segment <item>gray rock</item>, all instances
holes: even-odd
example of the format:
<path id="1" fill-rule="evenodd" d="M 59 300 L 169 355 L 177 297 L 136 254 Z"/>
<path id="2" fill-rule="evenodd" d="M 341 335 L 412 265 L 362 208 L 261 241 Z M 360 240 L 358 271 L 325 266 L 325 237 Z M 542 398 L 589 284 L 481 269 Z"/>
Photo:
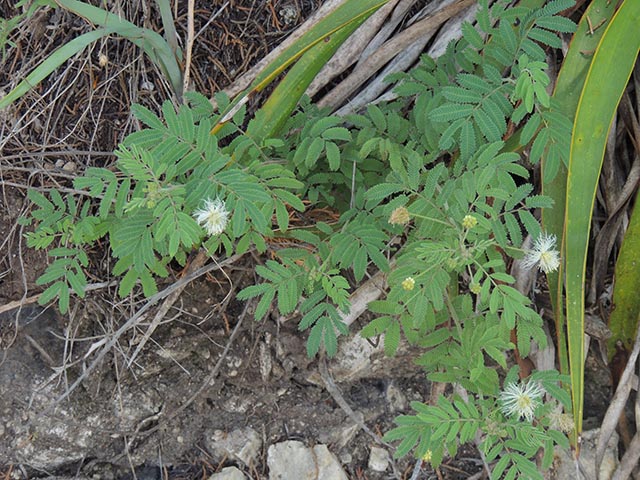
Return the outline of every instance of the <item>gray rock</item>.
<path id="1" fill-rule="evenodd" d="M 582 480 L 596 478 L 603 480 L 609 480 L 612 476 L 619 463 L 618 460 L 618 445 L 619 437 L 617 433 L 613 432 L 605 451 L 604 457 L 597 477 L 595 469 L 595 457 L 596 445 L 600 431 L 600 429 L 583 431 L 579 462 L 580 464 L 580 474 L 576 477 L 576 470 L 575 461 L 572 452 L 556 447 L 554 464 L 552 468 L 545 478 L 549 480 L 562 480 L 570 478 L 578 480 Z"/>
<path id="2" fill-rule="evenodd" d="M 312 450 L 299 441 L 286 441 L 268 447 L 267 462 L 269 469 L 269 480 L 348 480 L 337 459 L 328 449 L 325 445 L 316 445 Z"/>
<path id="3" fill-rule="evenodd" d="M 316 463 L 318 471 L 318 480 L 348 480 L 347 476 L 343 470 L 336 456 L 329 451 L 326 445 L 317 445 L 313 447 L 313 452 L 315 455 Z"/>
<path id="4" fill-rule="evenodd" d="M 301 442 L 297 441 L 286 441 L 277 444 L 271 445 L 268 450 L 267 457 L 267 462 L 269 470 L 269 480 L 287 480 L 291 479 L 304 480 L 316 480 L 316 468 L 315 459 L 312 451 Z"/>
<path id="5" fill-rule="evenodd" d="M 360 430 L 360 426 L 352 421 L 353 420 L 347 418 L 342 424 L 328 430 L 319 434 L 317 438 L 319 442 L 333 445 L 336 450 L 340 450 L 350 443 L 351 441 Z M 354 414 L 361 422 L 365 422 L 365 416 L 359 411 Z"/>
<path id="6" fill-rule="evenodd" d="M 393 381 L 388 384 L 385 394 L 388 405 L 391 412 L 399 412 L 407 410 L 408 406 L 408 400 L 404 394 L 398 386 L 397 387 Z"/>
<path id="7" fill-rule="evenodd" d="M 368 467 L 372 470 L 378 472 L 384 472 L 388 468 L 390 460 L 390 456 L 388 451 L 386 449 L 373 446 L 371 450 L 368 462 Z"/>
<path id="8" fill-rule="evenodd" d="M 207 436 L 206 443 L 207 448 L 212 455 L 214 459 L 218 461 L 225 457 L 230 457 L 239 461 L 248 466 L 255 465 L 262 445 L 262 441 L 260 435 L 254 430 L 250 428 L 243 428 L 227 433 L 221 430 L 216 430 Z"/>
<path id="9" fill-rule="evenodd" d="M 218 473 L 213 474 L 208 480 L 246 480 L 246 477 L 242 471 L 235 467 L 225 467 Z"/>

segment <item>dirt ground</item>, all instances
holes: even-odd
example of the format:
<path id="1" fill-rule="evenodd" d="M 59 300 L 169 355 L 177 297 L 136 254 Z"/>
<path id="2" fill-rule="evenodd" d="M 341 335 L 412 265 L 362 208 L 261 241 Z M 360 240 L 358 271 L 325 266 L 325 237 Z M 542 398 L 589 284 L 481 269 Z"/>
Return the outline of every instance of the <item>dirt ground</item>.
<path id="1" fill-rule="evenodd" d="M 63 317 L 52 308 L 42 309 L 28 298 L 42 291 L 35 281 L 46 267 L 46 255 L 26 247 L 19 218 L 29 208 L 25 199 L 27 188 L 70 187 L 73 176 L 88 167 L 108 165 L 115 159 L 110 153 L 127 134 L 137 128 L 128 111 L 135 101 L 157 111 L 168 90 L 156 69 L 130 44 L 123 40 L 110 39 L 93 46 L 42 83 L 0 118 L 1 189 L 0 201 L 0 306 L 27 299 L 25 308 L 0 313 L 0 478 L 41 478 L 78 474 L 89 478 L 202 479 L 237 461 L 212 454 L 217 434 L 251 427 L 262 439 L 256 463 L 240 466 L 253 479 L 267 478 L 266 450 L 269 445 L 288 439 L 329 446 L 351 479 L 395 478 L 390 471 L 378 474 L 367 468 L 369 453 L 376 441 L 359 428 L 318 379 L 318 360 L 308 359 L 295 321 L 280 323 L 272 318 L 257 324 L 234 295 L 254 280 L 253 265 L 263 260 L 248 254 L 220 271 L 214 271 L 189 284 L 134 362 L 128 363 L 153 315 L 122 336 L 101 364 L 82 385 L 52 411 L 50 407 L 90 362 L 101 343 L 144 304 L 144 298 L 119 299 L 108 272 L 109 260 L 99 244 L 91 253 L 91 282 L 104 285 L 89 292 L 83 301 L 73 301 L 71 312 Z M 265 55 L 320 5 L 320 0 L 253 1 L 196 1 L 196 32 L 220 11 L 202 34 L 194 50 L 193 88 L 208 96 L 226 86 Z M 432 387 L 418 370 L 398 376 L 392 371 L 338 385 L 355 414 L 375 432 L 387 432 L 397 415 L 407 411 L 410 400 L 428 400 Z M 88 29 L 86 22 L 70 14 L 48 10 L 23 23 L 13 38 L 17 46 L 0 64 L 0 88 L 5 94 L 13 78 L 29 71 L 56 47 Z M 425 469 L 426 478 L 466 479 L 482 471 L 477 451 L 462 449 L 457 458 L 446 461 L 437 473 Z M 106 3 L 133 21 L 159 30 L 151 1 Z M 604 412 L 609 396 L 608 378 L 600 377 L 591 382 L 590 413 L 596 419 Z M 185 2 L 178 2 L 178 35 L 185 36 Z M 7 18 L 17 14 L 10 0 L 0 0 L 0 16 Z M 396 463 L 400 478 L 409 478 L 414 464 L 406 460 Z M 98 64 L 101 53 L 108 57 L 107 68 Z M 182 273 L 176 270 L 172 282 Z"/>

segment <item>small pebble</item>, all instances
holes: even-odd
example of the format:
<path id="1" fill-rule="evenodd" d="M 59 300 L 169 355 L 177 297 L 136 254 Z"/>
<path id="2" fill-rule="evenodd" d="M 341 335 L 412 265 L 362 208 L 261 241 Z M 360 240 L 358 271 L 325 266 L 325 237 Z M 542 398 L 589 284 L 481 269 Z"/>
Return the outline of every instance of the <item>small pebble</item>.
<path id="1" fill-rule="evenodd" d="M 373 447 L 372 446 L 368 463 L 368 467 L 372 470 L 379 472 L 385 471 L 388 467 L 390 460 L 389 452 L 386 449 L 378 447 Z"/>

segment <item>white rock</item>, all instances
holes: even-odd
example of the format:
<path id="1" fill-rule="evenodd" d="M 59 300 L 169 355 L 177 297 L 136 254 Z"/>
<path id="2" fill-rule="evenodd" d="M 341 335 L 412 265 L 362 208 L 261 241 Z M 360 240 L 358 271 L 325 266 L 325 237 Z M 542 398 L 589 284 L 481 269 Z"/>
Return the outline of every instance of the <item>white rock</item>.
<path id="1" fill-rule="evenodd" d="M 217 461 L 227 456 L 240 461 L 248 466 L 255 465 L 262 445 L 262 441 L 260 436 L 257 432 L 250 428 L 243 428 L 227 433 L 221 430 L 215 430 L 212 434 L 208 435 L 207 442 L 207 447 L 209 451 Z"/>
<path id="2" fill-rule="evenodd" d="M 408 407 L 408 401 L 406 397 L 402 391 L 396 386 L 394 382 L 390 382 L 387 388 L 385 393 L 387 402 L 391 411 L 392 412 L 396 412 L 405 411 Z"/>
<path id="3" fill-rule="evenodd" d="M 268 382 L 271 371 L 272 373 L 273 364 L 269 347 L 265 342 L 261 342 L 259 346 L 259 364 L 261 377 L 264 383 Z"/>
<path id="4" fill-rule="evenodd" d="M 333 445 L 336 450 L 340 450 L 350 443 L 351 441 L 360 430 L 360 426 L 352 421 L 351 419 L 346 419 L 343 423 L 319 435 L 317 439 L 320 442 Z M 355 415 L 361 422 L 364 422 L 364 415 L 360 412 L 356 412 Z"/>
<path id="5" fill-rule="evenodd" d="M 318 471 L 318 480 L 348 480 L 347 476 L 343 470 L 337 458 L 328 449 L 326 445 L 317 445 L 312 448 L 316 458 L 316 463 Z"/>
<path id="6" fill-rule="evenodd" d="M 315 459 L 312 451 L 301 442 L 297 441 L 287 441 L 272 445 L 268 448 L 267 457 L 267 462 L 269 469 L 269 480 L 287 480 L 291 479 L 302 480 L 316 480 L 316 468 Z"/>
<path id="7" fill-rule="evenodd" d="M 371 450 L 368 462 L 368 467 L 372 470 L 378 472 L 384 472 L 388 468 L 390 460 L 390 456 L 388 451 L 386 449 L 378 447 L 372 447 Z"/>
<path id="8" fill-rule="evenodd" d="M 242 471 L 235 467 L 225 467 L 218 473 L 213 474 L 208 480 L 246 480 L 246 477 Z"/>
<path id="9" fill-rule="evenodd" d="M 269 469 L 269 480 L 349 480 L 337 459 L 328 449 L 325 445 L 316 445 L 312 450 L 299 441 L 286 441 L 268 447 L 267 462 Z"/>

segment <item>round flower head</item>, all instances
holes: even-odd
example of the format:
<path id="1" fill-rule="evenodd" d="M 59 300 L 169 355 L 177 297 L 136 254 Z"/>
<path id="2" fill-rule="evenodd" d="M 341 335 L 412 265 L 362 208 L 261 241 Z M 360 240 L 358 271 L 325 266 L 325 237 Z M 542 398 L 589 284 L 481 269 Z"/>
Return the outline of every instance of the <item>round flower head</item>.
<path id="1" fill-rule="evenodd" d="M 561 411 L 553 411 L 549 416 L 551 423 L 551 427 L 560 431 L 567 434 L 573 431 L 575 427 L 574 421 L 572 416 L 568 414 Z"/>
<path id="2" fill-rule="evenodd" d="M 557 270 L 560 264 L 560 259 L 559 252 L 555 249 L 556 239 L 555 235 L 549 235 L 543 232 L 535 241 L 533 249 L 528 252 L 522 261 L 522 265 L 526 270 L 534 267 L 537 265 L 539 269 L 547 273 Z"/>
<path id="3" fill-rule="evenodd" d="M 432 458 L 432 452 L 429 448 L 424 455 L 423 454 L 422 460 L 426 462 L 431 462 Z"/>
<path id="4" fill-rule="evenodd" d="M 463 218 L 462 222 L 462 226 L 466 229 L 468 230 L 473 228 L 477 225 L 478 221 L 477 218 L 472 215 L 467 215 Z"/>
<path id="5" fill-rule="evenodd" d="M 407 291 L 410 291 L 414 289 L 415 285 L 415 281 L 413 277 L 406 277 L 401 283 L 402 288 Z"/>
<path id="6" fill-rule="evenodd" d="M 534 382 L 529 382 L 525 384 L 521 383 L 510 383 L 500 395 L 501 409 L 505 416 L 516 416 L 519 418 L 525 417 L 528 421 L 533 421 L 535 408 L 540 404 L 540 400 L 544 392 L 540 386 Z"/>
<path id="7" fill-rule="evenodd" d="M 193 215 L 198 223 L 206 230 L 208 234 L 212 236 L 221 234 L 224 230 L 228 222 L 229 212 L 226 210 L 225 203 L 219 199 L 212 200 L 208 198 L 205 201 L 204 207 L 196 210 Z"/>
<path id="8" fill-rule="evenodd" d="M 399 207 L 394 209 L 389 218 L 388 222 L 393 225 L 406 225 L 410 220 L 410 214 L 408 210 L 404 207 Z"/>

